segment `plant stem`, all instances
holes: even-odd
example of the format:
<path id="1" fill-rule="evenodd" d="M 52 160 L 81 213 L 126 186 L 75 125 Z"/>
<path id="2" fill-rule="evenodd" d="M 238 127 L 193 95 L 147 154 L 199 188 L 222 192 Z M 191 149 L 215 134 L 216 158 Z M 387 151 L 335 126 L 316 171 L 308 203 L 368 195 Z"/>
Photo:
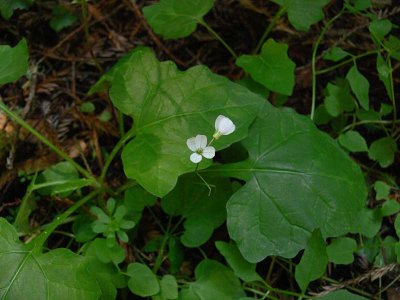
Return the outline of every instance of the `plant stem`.
<path id="1" fill-rule="evenodd" d="M 56 146 L 50 141 L 42 135 L 36 130 L 15 113 L 10 110 L 4 103 L 0 96 L 0 110 L 3 110 L 7 115 L 17 123 L 28 131 L 40 141 L 47 146 L 62 158 L 70 163 L 83 175 L 87 178 L 96 181 L 94 177 L 85 169 L 77 163 L 65 153 Z"/>
<path id="2" fill-rule="evenodd" d="M 108 170 L 113 160 L 120 150 L 125 144 L 128 140 L 134 137 L 136 133 L 134 129 L 134 127 L 132 127 L 118 142 L 111 152 L 106 161 L 103 168 L 99 179 L 101 184 L 103 184 Z"/>
<path id="3" fill-rule="evenodd" d="M 336 20 L 341 16 L 344 12 L 345 7 L 344 6 L 338 14 L 328 21 L 322 30 L 313 48 L 312 57 L 312 100 L 310 117 L 312 121 L 313 120 L 315 111 L 316 99 L 316 86 L 317 82 L 316 77 L 316 59 L 318 48 L 325 34 L 334 22 Z"/>
<path id="4" fill-rule="evenodd" d="M 77 202 L 60 215 L 55 218 L 48 226 L 46 230 L 41 233 L 38 237 L 33 240 L 34 246 L 33 252 L 40 253 L 42 249 L 44 244 L 48 238 L 55 230 L 59 225 L 63 223 L 65 219 L 66 219 L 73 213 L 83 205 L 87 202 L 93 198 L 98 194 L 102 192 L 101 188 L 95 190 Z"/>
<path id="5" fill-rule="evenodd" d="M 279 10 L 275 15 L 265 30 L 256 47 L 253 53 L 258 53 L 260 50 L 266 38 L 269 34 L 276 24 L 277 22 L 286 11 L 287 9 L 287 5 L 282 5 Z"/>
<path id="6" fill-rule="evenodd" d="M 231 47 L 224 41 L 220 35 L 216 32 L 203 20 L 199 20 L 198 22 L 203 26 L 219 41 L 223 44 L 223 45 L 234 58 L 237 59 L 238 56 L 237 55 Z"/>
<path id="7" fill-rule="evenodd" d="M 390 95 L 389 95 L 391 102 L 392 100 L 393 112 L 393 130 L 397 119 L 397 109 L 396 105 L 394 87 L 393 72 L 391 60 L 390 55 L 388 55 L 388 59 L 387 60 L 389 68 L 389 72 L 390 88 Z"/>

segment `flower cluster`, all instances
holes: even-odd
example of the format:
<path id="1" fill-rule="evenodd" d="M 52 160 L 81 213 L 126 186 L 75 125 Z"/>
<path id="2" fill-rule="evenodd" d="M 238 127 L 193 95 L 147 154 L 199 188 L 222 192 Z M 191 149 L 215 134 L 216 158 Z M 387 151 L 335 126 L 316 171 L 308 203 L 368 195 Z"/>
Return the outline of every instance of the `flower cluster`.
<path id="1" fill-rule="evenodd" d="M 219 139 L 223 135 L 228 135 L 232 133 L 236 128 L 233 122 L 228 118 L 220 114 L 215 121 L 215 132 L 212 139 L 208 145 L 207 142 L 207 137 L 204 135 L 196 135 L 196 137 L 189 138 L 186 143 L 189 149 L 193 152 L 190 156 L 190 160 L 194 163 L 199 163 L 203 157 L 209 159 L 213 158 L 215 155 L 215 147 L 210 146 L 213 141 Z"/>

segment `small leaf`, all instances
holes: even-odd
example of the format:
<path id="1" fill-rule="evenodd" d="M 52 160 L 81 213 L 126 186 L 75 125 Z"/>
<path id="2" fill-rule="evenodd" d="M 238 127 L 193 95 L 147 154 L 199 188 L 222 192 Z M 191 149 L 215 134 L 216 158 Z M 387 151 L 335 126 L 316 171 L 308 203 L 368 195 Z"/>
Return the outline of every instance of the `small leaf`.
<path id="1" fill-rule="evenodd" d="M 327 111 L 331 116 L 336 117 L 340 115 L 343 111 L 349 112 L 354 110 L 355 106 L 354 102 L 354 98 L 351 96 L 350 91 L 348 84 L 344 81 L 338 81 L 337 84 L 328 83 L 326 90 L 327 95 L 324 100 L 325 107 Z"/>
<path id="2" fill-rule="evenodd" d="M 124 195 L 123 204 L 127 209 L 126 219 L 130 220 L 138 224 L 143 211 L 146 206 L 152 206 L 156 203 L 157 197 L 156 197 L 148 192 L 139 185 L 133 187 L 126 190 Z"/>
<path id="3" fill-rule="evenodd" d="M 380 181 L 376 181 L 374 184 L 374 189 L 376 193 L 376 200 L 389 200 L 389 196 L 391 188 L 392 187 L 388 185 L 384 182 Z"/>
<path id="4" fill-rule="evenodd" d="M 228 300 L 237 299 L 245 296 L 245 294 L 241 287 L 240 281 L 233 273 L 230 269 L 218 262 L 207 259 L 200 262 L 197 266 L 195 271 L 196 281 L 185 286 L 180 293 L 179 298 L 181 300 L 209 300 L 213 299 L 217 300 Z"/>
<path id="5" fill-rule="evenodd" d="M 128 286 L 131 292 L 142 297 L 146 297 L 150 296 L 155 295 L 160 291 L 160 286 L 157 278 L 148 266 L 140 263 L 132 263 L 128 265 L 127 274 L 130 278 L 128 282 Z"/>
<path id="6" fill-rule="evenodd" d="M 348 131 L 345 133 L 340 135 L 338 139 L 340 144 L 351 152 L 368 152 L 368 147 L 366 142 L 364 138 L 356 131 Z"/>
<path id="7" fill-rule="evenodd" d="M 392 82 L 390 78 L 391 69 L 390 69 L 388 64 L 382 56 L 382 55 L 378 53 L 377 58 L 377 66 L 376 64 L 379 79 L 382 81 L 386 89 L 386 91 L 390 98 L 394 98 L 394 96 L 392 90 Z"/>
<path id="8" fill-rule="evenodd" d="M 350 264 L 354 261 L 354 257 L 353 253 L 357 250 L 357 244 L 355 240 L 347 237 L 342 237 L 344 238 L 339 238 L 333 239 L 331 243 L 327 246 L 326 250 L 330 262 L 337 264 Z"/>
<path id="9" fill-rule="evenodd" d="M 314 280 L 322 276 L 328 263 L 328 257 L 326 251 L 326 247 L 325 242 L 319 230 L 315 230 L 312 234 L 308 242 L 303 255 L 299 263 L 296 268 L 295 273 L 295 278 L 301 290 L 305 292 L 309 283 Z"/>
<path id="10" fill-rule="evenodd" d="M 52 18 L 50 22 L 50 27 L 57 32 L 58 32 L 65 28 L 70 26 L 75 23 L 77 19 L 66 7 L 62 6 L 58 6 L 53 9 L 52 14 Z"/>
<path id="11" fill-rule="evenodd" d="M 25 9 L 29 8 L 32 4 L 34 0 L 3 0 L 1 1 L 0 2 L 0 13 L 3 18 L 7 20 L 9 20 L 16 9 Z"/>
<path id="12" fill-rule="evenodd" d="M 178 299 L 178 285 L 176 280 L 174 276 L 168 274 L 163 276 L 160 282 L 161 288 L 161 292 L 164 298 L 165 297 L 167 299 Z"/>
<path id="13" fill-rule="evenodd" d="M 107 263 L 112 262 L 116 264 L 118 264 L 125 260 L 125 252 L 123 248 L 113 239 L 113 242 L 109 242 L 111 241 L 101 238 L 96 238 L 90 245 L 90 247 L 93 247 L 95 253 L 97 258 L 104 263 Z"/>
<path id="14" fill-rule="evenodd" d="M 286 95 L 291 95 L 292 93 L 295 82 L 294 74 L 295 64 L 287 55 L 288 45 L 283 43 L 277 43 L 272 39 L 270 39 L 265 42 L 259 55 L 242 55 L 237 59 L 236 64 L 241 67 L 250 74 L 253 79 L 263 85 L 268 89 L 275 92 Z"/>
<path id="15" fill-rule="evenodd" d="M 85 102 L 79 107 L 81 108 L 79 108 L 81 112 L 86 113 L 93 113 L 95 110 L 95 105 L 91 102 Z"/>
<path id="16" fill-rule="evenodd" d="M 329 50 L 329 51 L 325 53 L 323 57 L 324 59 L 336 62 L 341 60 L 346 57 L 351 55 L 350 53 L 344 50 L 339 47 L 334 47 L 330 49 Z"/>
<path id="17" fill-rule="evenodd" d="M 385 116 L 389 114 L 393 111 L 393 106 L 388 104 L 382 103 L 381 102 L 381 106 L 379 111 L 379 115 L 381 116 Z"/>
<path id="18" fill-rule="evenodd" d="M 236 276 L 237 276 L 246 282 L 259 281 L 263 279 L 259 276 L 256 271 L 256 264 L 248 262 L 244 259 L 236 245 L 232 243 L 230 244 L 221 241 L 217 241 L 215 244 L 219 252 L 223 255 L 226 260 L 228 264 L 233 270 Z"/>
<path id="19" fill-rule="evenodd" d="M 395 154 L 397 151 L 397 145 L 395 141 L 392 137 L 384 137 L 374 141 L 371 145 L 368 154 L 371 159 L 379 162 L 380 166 L 384 168 L 389 166 L 393 163 Z"/>
<path id="20" fill-rule="evenodd" d="M 25 39 L 22 39 L 16 46 L 12 48 L 12 47 L 5 45 L 0 46 L 0 85 L 8 83 L 15 81 L 25 74 L 28 68 L 28 62 L 29 56 L 27 43 Z"/>
<path id="21" fill-rule="evenodd" d="M 385 201 L 380 209 L 380 212 L 383 217 L 386 216 L 394 215 L 400 211 L 400 203 L 394 200 L 387 200 L 389 201 Z"/>
<path id="22" fill-rule="evenodd" d="M 324 300 L 367 300 L 369 299 L 364 297 L 348 292 L 350 291 L 344 290 L 338 290 L 336 291 L 330 292 L 330 293 L 322 297 L 321 297 L 317 299 Z"/>
<path id="23" fill-rule="evenodd" d="M 394 225 L 396 233 L 399 239 L 400 237 L 400 213 L 398 216 L 397 214 Z"/>
<path id="24" fill-rule="evenodd" d="M 390 32 L 392 28 L 392 24 L 390 20 L 386 19 L 377 19 L 370 23 L 369 28 L 369 30 L 372 35 L 374 42 L 379 45 L 380 43 L 386 35 Z"/>
<path id="25" fill-rule="evenodd" d="M 355 64 L 348 72 L 346 77 L 350 84 L 352 90 L 361 105 L 365 110 L 369 110 L 369 83 L 367 79 L 359 72 Z"/>
<path id="26" fill-rule="evenodd" d="M 156 33 L 161 35 L 166 39 L 174 39 L 188 36 L 196 30 L 197 24 L 203 22 L 203 16 L 209 12 L 213 6 L 214 2 L 213 0 L 161 0 L 160 2 L 143 8 L 143 12 L 146 19 L 152 28 Z"/>
<path id="27" fill-rule="evenodd" d="M 329 0 L 272 0 L 276 3 L 287 8 L 288 18 L 291 24 L 298 30 L 307 32 L 312 25 L 323 19 L 324 15 L 322 9 L 325 5 L 329 3 Z"/>

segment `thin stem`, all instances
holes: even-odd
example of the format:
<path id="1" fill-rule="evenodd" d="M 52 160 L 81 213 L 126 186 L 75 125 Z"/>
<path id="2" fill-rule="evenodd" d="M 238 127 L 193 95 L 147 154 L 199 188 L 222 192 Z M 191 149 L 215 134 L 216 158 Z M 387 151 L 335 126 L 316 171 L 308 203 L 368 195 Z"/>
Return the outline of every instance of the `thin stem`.
<path id="1" fill-rule="evenodd" d="M 50 141 L 42 135 L 36 130 L 15 113 L 10 110 L 2 101 L 2 99 L 0 96 L 0 110 L 2 110 L 11 118 L 17 123 L 28 131 L 39 140 L 48 147 L 61 157 L 73 165 L 81 174 L 90 179 L 96 181 L 94 177 L 85 169 L 77 163 L 65 153 L 56 146 Z"/>
<path id="2" fill-rule="evenodd" d="M 103 184 L 108 170 L 113 160 L 120 150 L 125 144 L 128 140 L 134 137 L 136 133 L 135 132 L 134 127 L 132 127 L 119 141 L 113 149 L 107 159 L 102 170 L 100 177 L 100 182 Z"/>
<path id="3" fill-rule="evenodd" d="M 34 240 L 35 245 L 33 251 L 37 253 L 40 253 L 42 249 L 44 244 L 49 237 L 55 230 L 58 226 L 62 224 L 68 217 L 83 205 L 90 200 L 103 191 L 100 187 L 99 189 L 95 190 L 77 202 L 60 215 L 55 218 L 48 226 L 45 231 L 44 231 L 36 238 Z"/>
<path id="4" fill-rule="evenodd" d="M 362 121 L 356 122 L 352 124 L 350 124 L 341 130 L 341 134 L 342 133 L 354 128 L 355 127 L 360 125 L 373 124 L 378 124 L 382 125 L 387 124 L 400 123 L 400 120 L 396 120 L 395 122 L 391 121 L 377 120 L 366 120 Z"/>
<path id="5" fill-rule="evenodd" d="M 269 34 L 276 24 L 277 22 L 286 11 L 287 9 L 287 5 L 282 5 L 279 10 L 275 15 L 265 30 L 256 47 L 253 53 L 258 53 L 260 50 L 265 40 Z"/>
<path id="6" fill-rule="evenodd" d="M 391 60 L 390 55 L 388 55 L 388 59 L 387 60 L 389 68 L 389 72 L 390 88 L 390 95 L 389 95 L 391 102 L 392 100 L 393 112 L 393 128 L 395 124 L 397 119 L 397 109 L 396 105 L 394 87 L 393 72 Z"/>
<path id="7" fill-rule="evenodd" d="M 237 59 L 238 56 L 237 55 L 231 47 L 223 40 L 221 36 L 210 27 L 204 20 L 200 20 L 199 23 L 207 29 L 216 39 L 220 41 L 223 45 L 234 58 Z"/>
<path id="8" fill-rule="evenodd" d="M 317 82 L 316 75 L 316 59 L 318 48 L 325 34 L 333 23 L 344 13 L 344 5 L 342 9 L 336 16 L 335 16 L 327 22 L 323 29 L 322 30 L 313 48 L 312 57 L 312 100 L 310 117 L 312 121 L 313 120 L 315 111 L 316 99 L 316 86 Z"/>

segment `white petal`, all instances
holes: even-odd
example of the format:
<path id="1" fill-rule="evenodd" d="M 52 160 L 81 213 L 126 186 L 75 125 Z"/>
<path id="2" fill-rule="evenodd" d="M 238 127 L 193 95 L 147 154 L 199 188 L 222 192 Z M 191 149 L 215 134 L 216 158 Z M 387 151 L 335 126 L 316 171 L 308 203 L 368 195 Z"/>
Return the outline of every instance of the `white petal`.
<path id="1" fill-rule="evenodd" d="M 197 135 L 195 139 L 197 140 L 195 140 L 196 146 L 196 150 L 199 149 L 204 149 L 207 145 L 207 137 L 204 135 Z"/>
<path id="2" fill-rule="evenodd" d="M 196 144 L 196 137 L 194 137 L 187 139 L 187 142 L 186 142 L 189 149 L 194 152 L 197 151 Z"/>
<path id="3" fill-rule="evenodd" d="M 218 132 L 223 135 L 227 135 L 232 133 L 235 130 L 235 126 L 232 121 L 228 118 L 224 116 L 220 115 L 216 120 L 215 125 L 217 132 Z"/>
<path id="4" fill-rule="evenodd" d="M 215 148 L 211 146 L 209 146 L 204 148 L 202 154 L 205 158 L 210 159 L 214 157 L 215 155 Z"/>
<path id="5" fill-rule="evenodd" d="M 198 163 L 202 160 L 202 155 L 201 155 L 197 153 L 192 153 L 190 157 L 190 159 L 192 162 L 197 164 Z"/>

